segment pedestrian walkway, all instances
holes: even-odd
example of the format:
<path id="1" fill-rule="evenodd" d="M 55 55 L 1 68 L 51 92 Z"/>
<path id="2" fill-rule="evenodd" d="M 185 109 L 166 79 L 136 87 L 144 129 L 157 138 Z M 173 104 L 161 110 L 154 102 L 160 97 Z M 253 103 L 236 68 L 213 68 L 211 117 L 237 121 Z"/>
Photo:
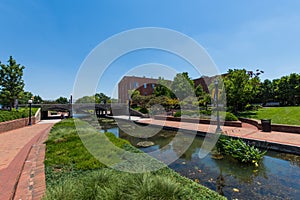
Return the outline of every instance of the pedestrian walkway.
<path id="1" fill-rule="evenodd" d="M 17 199 L 40 199 L 45 189 L 44 165 L 43 167 L 45 148 L 42 143 L 46 140 L 48 133 L 55 122 L 51 121 L 49 122 L 42 121 L 41 123 L 34 125 L 6 132 L 0 134 L 0 200 Z"/>
<path id="2" fill-rule="evenodd" d="M 295 133 L 279 132 L 275 131 L 269 132 L 263 132 L 251 125 L 243 123 L 242 127 L 221 126 L 223 133 L 230 136 L 239 137 L 247 139 L 267 142 L 281 144 L 289 146 L 298 147 L 300 148 L 300 134 Z M 152 124 L 161 126 L 177 128 L 185 130 L 193 131 L 197 131 L 205 133 L 215 133 L 216 125 L 191 123 L 185 122 L 167 121 L 151 119 L 145 119 L 137 121 L 139 122 L 148 124 Z"/>

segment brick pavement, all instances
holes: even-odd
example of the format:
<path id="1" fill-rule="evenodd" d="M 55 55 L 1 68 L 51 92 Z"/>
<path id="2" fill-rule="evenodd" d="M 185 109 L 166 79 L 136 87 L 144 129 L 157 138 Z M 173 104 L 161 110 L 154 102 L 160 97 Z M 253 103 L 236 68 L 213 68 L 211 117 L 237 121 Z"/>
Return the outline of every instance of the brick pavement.
<path id="1" fill-rule="evenodd" d="M 243 127 L 237 127 L 221 126 L 224 133 L 232 136 L 239 137 L 247 139 L 255 140 L 264 141 L 292 146 L 300 147 L 300 134 L 274 131 L 270 132 L 263 132 L 252 126 L 248 124 L 243 123 Z M 177 128 L 195 131 L 214 133 L 216 129 L 216 125 L 202 124 L 195 124 L 186 122 L 166 121 L 157 120 L 151 119 L 142 119 L 138 122 L 150 124 L 160 125 L 164 124 L 164 126 Z"/>
<path id="2" fill-rule="evenodd" d="M 0 134 L 0 200 L 17 199 L 40 199 L 45 189 L 44 165 L 43 165 L 45 149 L 45 145 L 43 143 L 46 138 L 48 133 L 53 125 L 53 123 L 42 123 L 10 131 Z"/>

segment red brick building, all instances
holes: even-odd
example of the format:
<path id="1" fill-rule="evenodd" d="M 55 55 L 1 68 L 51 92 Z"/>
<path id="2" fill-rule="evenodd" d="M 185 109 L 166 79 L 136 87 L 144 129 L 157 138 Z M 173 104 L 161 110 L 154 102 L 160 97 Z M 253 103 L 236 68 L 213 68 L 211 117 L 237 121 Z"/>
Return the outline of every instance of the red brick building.
<path id="1" fill-rule="evenodd" d="M 149 95 L 153 93 L 154 89 L 157 84 L 158 79 L 149 78 L 143 77 L 128 76 L 124 76 L 122 80 L 119 82 L 118 87 L 118 95 L 119 101 L 120 103 L 124 103 L 128 101 L 129 96 L 128 95 L 128 90 L 137 90 L 139 91 L 141 95 Z M 194 82 L 195 88 L 200 85 L 201 85 L 204 91 L 208 93 L 209 92 L 208 87 L 216 77 L 217 76 L 210 77 L 206 76 L 202 76 L 202 77 L 193 80 Z M 226 75 L 227 74 L 223 74 L 222 76 Z"/>
<path id="2" fill-rule="evenodd" d="M 121 103 L 125 103 L 128 99 L 129 98 L 128 94 L 128 90 L 135 90 L 135 89 L 139 90 L 140 94 L 143 95 L 149 95 L 153 93 L 155 87 L 158 80 L 159 79 L 148 78 L 144 77 L 126 76 L 124 76 L 122 80 L 119 82 L 118 87 L 118 94 L 119 102 Z"/>

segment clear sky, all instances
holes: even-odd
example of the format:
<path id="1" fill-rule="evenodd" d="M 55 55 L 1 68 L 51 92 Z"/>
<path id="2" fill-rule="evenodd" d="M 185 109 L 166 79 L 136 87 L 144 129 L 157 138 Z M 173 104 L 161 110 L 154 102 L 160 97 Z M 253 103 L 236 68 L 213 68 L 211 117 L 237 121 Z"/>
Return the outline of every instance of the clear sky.
<path id="1" fill-rule="evenodd" d="M 0 60 L 5 64 L 11 54 L 20 63 L 26 67 L 24 74 L 25 89 L 41 96 L 45 99 L 54 99 L 60 96 L 68 96 L 72 93 L 74 81 L 79 67 L 89 53 L 101 42 L 113 35 L 129 29 L 145 27 L 159 27 L 173 29 L 189 36 L 194 39 L 205 48 L 216 64 L 221 72 L 225 72 L 230 68 L 245 68 L 251 70 L 260 69 L 265 71 L 261 78 L 275 79 L 293 72 L 300 73 L 300 0 L 261 0 L 245 1 L 241 0 L 211 1 L 196 0 L 192 1 L 160 0 L 143 1 L 139 0 L 116 1 L 110 0 L 81 1 L 75 0 L 28 0 L 24 1 L 10 0 L 0 0 Z M 110 95 L 112 88 L 119 79 L 117 75 L 121 75 L 128 72 L 132 67 L 152 62 L 171 65 L 179 72 L 188 71 L 194 79 L 198 75 L 186 69 L 186 63 L 173 57 L 156 52 L 143 51 L 130 54 L 126 59 L 121 59 L 114 63 L 116 67 L 111 73 L 111 77 L 104 79 L 100 82 L 102 92 Z M 117 69 L 123 65 L 122 71 Z"/>

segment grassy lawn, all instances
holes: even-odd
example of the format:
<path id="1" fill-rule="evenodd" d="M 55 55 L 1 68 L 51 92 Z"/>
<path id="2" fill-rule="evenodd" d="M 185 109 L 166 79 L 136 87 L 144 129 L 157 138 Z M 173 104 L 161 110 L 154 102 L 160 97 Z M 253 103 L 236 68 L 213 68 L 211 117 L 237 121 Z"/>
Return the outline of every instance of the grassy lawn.
<path id="1" fill-rule="evenodd" d="M 259 109 L 258 111 L 247 111 L 239 114 L 240 117 L 243 117 L 257 119 L 271 119 L 273 124 L 283 124 L 296 125 L 300 125 L 300 106 L 296 106 L 294 107 L 272 107 Z"/>
<path id="2" fill-rule="evenodd" d="M 133 173 L 123 172 L 109 168 L 90 154 L 83 144 L 78 135 L 75 128 L 73 119 L 66 119 L 54 126 L 49 135 L 46 145 L 46 156 L 45 163 L 47 190 L 44 199 L 117 199 L 199 199 L 226 199 L 215 192 L 191 180 L 181 176 L 169 168 L 165 167 L 155 172 Z M 127 151 L 138 153 L 145 156 L 151 163 L 159 162 L 141 151 L 130 145 L 128 141 L 117 138 L 112 133 L 105 133 L 106 136 L 114 145 Z M 96 142 L 95 134 L 104 140 L 103 134 L 80 125 L 86 123 L 78 120 L 76 123 L 80 128 L 84 127 L 85 132 L 84 137 L 89 137 Z M 111 152 L 113 150 L 108 147 L 99 148 L 99 145 L 106 145 L 101 143 L 96 146 L 103 151 Z M 114 161 L 118 160 L 108 153 L 108 157 L 100 158 Z"/>

